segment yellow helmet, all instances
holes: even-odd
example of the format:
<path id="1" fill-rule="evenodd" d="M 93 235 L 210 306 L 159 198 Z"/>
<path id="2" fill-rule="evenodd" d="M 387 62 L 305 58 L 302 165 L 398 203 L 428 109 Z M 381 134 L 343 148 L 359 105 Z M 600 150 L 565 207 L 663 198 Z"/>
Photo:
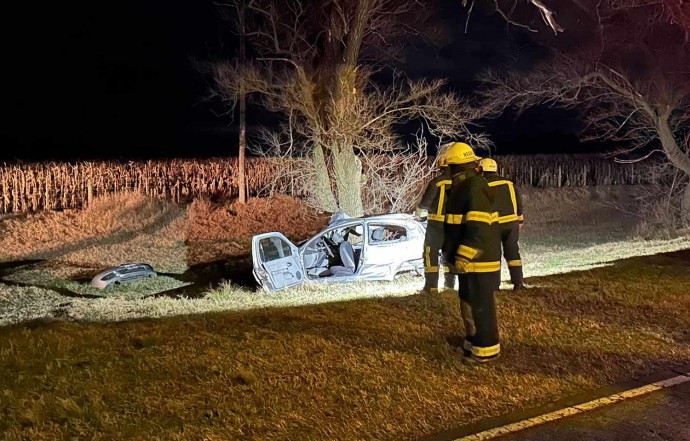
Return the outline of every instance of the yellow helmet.
<path id="1" fill-rule="evenodd" d="M 468 144 L 460 142 L 452 142 L 446 150 L 444 155 L 446 164 L 451 165 L 464 164 L 482 159 L 475 155 L 474 151 Z"/>
<path id="2" fill-rule="evenodd" d="M 499 170 L 498 169 L 496 161 L 490 158 L 484 158 L 479 161 L 479 167 L 485 172 L 496 172 Z"/>

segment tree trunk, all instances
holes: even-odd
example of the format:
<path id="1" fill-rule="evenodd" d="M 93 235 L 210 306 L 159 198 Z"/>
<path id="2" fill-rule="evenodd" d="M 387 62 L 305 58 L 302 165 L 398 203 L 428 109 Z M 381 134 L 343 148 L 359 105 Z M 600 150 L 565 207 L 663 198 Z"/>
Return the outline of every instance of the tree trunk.
<path id="1" fill-rule="evenodd" d="M 682 151 L 678 145 L 669 122 L 670 115 L 670 111 L 658 112 L 658 116 L 656 121 L 657 129 L 663 149 L 667 157 L 673 165 L 684 172 L 686 176 L 690 176 L 690 157 Z M 684 189 L 681 210 L 682 218 L 685 223 L 690 222 L 690 184 Z"/>
<path id="2" fill-rule="evenodd" d="M 348 35 L 347 44 L 344 55 L 344 63 L 347 68 L 352 69 L 356 67 L 365 31 L 369 23 L 371 9 L 373 2 L 372 0 L 359 0 L 355 12 L 355 16 Z"/>
<path id="3" fill-rule="evenodd" d="M 241 84 L 239 95 L 239 153 L 238 164 L 239 186 L 239 199 L 240 203 L 245 204 L 247 201 L 247 191 L 245 165 L 246 157 L 246 100 L 244 86 Z"/>
<path id="4" fill-rule="evenodd" d="M 241 204 L 245 204 L 247 200 L 246 171 L 245 173 L 246 144 L 246 96 L 244 84 L 241 81 L 239 91 L 239 148 L 238 169 L 239 181 L 238 185 L 239 189 L 239 200 Z M 239 26 L 240 30 L 239 47 L 239 62 L 243 67 L 246 61 L 245 27 L 244 29 L 245 7 L 239 11 Z"/>
<path id="5" fill-rule="evenodd" d="M 315 146 L 313 154 L 313 165 L 315 174 L 314 181 L 314 187 L 312 193 L 317 207 L 323 211 L 333 213 L 338 212 L 338 205 L 332 191 L 330 183 L 330 178 L 324 153 L 324 147 L 320 146 Z"/>
<path id="6" fill-rule="evenodd" d="M 337 152 L 333 155 L 338 201 L 340 210 L 352 217 L 358 217 L 363 216 L 363 207 L 361 186 L 362 180 L 362 167 L 361 162 L 354 153 L 351 145 L 343 145 L 337 147 Z"/>
<path id="7" fill-rule="evenodd" d="M 349 30 L 344 49 L 339 42 L 333 42 L 330 55 L 334 63 L 324 63 L 328 66 L 321 74 L 319 81 L 321 87 L 315 89 L 326 91 L 320 110 L 323 125 L 329 133 L 328 139 L 323 139 L 322 146 L 316 146 L 314 154 L 314 164 L 316 175 L 314 193 L 317 204 L 325 211 L 340 211 L 354 217 L 363 216 L 363 208 L 361 187 L 362 179 L 362 165 L 354 151 L 353 145 L 342 140 L 347 138 L 349 128 L 346 122 L 348 113 L 357 93 L 357 63 L 365 31 L 369 23 L 373 0 L 359 0 L 356 7 L 355 14 Z M 335 190 L 330 184 L 335 180 Z M 329 161 L 325 161 L 328 154 Z"/>

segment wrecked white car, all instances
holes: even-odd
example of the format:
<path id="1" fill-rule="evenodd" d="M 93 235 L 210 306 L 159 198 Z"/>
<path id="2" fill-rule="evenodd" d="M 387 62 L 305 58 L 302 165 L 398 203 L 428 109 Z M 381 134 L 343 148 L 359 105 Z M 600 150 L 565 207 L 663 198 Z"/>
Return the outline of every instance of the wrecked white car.
<path id="1" fill-rule="evenodd" d="M 272 292 L 304 283 L 318 283 L 387 280 L 393 280 L 397 274 L 412 271 L 423 274 L 423 245 L 426 225 L 407 214 L 388 214 L 358 218 L 351 218 L 342 215 L 333 217 L 328 227 L 312 238 L 295 247 L 283 234 L 276 232 L 254 236 L 252 242 L 253 273 L 255 278 L 265 291 Z"/>

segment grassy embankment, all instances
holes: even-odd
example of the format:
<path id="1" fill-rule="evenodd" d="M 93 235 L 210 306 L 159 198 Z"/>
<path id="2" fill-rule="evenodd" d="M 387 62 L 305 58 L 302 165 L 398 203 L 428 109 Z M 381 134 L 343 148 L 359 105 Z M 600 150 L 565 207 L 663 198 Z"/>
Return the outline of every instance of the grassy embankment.
<path id="1" fill-rule="evenodd" d="M 188 207 L 180 207 L 135 195 L 122 195 L 98 201 L 88 210 L 3 218 L 0 225 L 0 325 L 42 317 L 56 317 L 78 320 L 108 321 L 277 306 L 294 306 L 359 298 L 404 296 L 416 293 L 421 287 L 421 278 L 402 279 L 396 284 L 351 285 L 334 288 L 306 287 L 275 294 L 256 292 L 245 284 L 252 281 L 251 265 L 247 257 L 251 236 L 265 231 L 281 231 L 294 240 L 305 239 L 320 229 L 326 221 L 291 198 L 279 197 L 272 200 L 251 200 L 248 206 L 198 201 Z M 610 208 L 609 203 L 627 204 L 630 197 L 630 188 L 616 188 L 532 190 L 525 196 L 527 220 L 522 242 L 525 273 L 529 277 L 586 269 L 627 257 L 665 252 L 689 247 L 687 238 L 648 240 L 632 236 L 636 221 Z M 161 275 L 158 279 L 105 292 L 91 288 L 87 281 L 101 269 L 126 261 L 144 261 L 153 264 Z M 38 260 L 34 264 L 21 266 L 28 259 Z M 173 298 L 182 295 L 198 298 Z M 165 291 L 165 296 L 151 297 Z"/>
<path id="2" fill-rule="evenodd" d="M 6 439 L 164 439 L 168 440 L 285 439 L 409 439 L 597 387 L 660 366 L 690 361 L 690 254 L 683 252 L 674 255 L 630 259 L 610 267 L 532 280 L 539 286 L 523 294 L 500 292 L 498 299 L 504 355 L 496 364 L 471 368 L 463 365 L 448 340 L 459 334 L 458 304 L 453 293 L 374 300 L 363 300 L 293 308 L 219 313 L 103 324 L 41 321 L 0 328 L 0 431 Z"/>

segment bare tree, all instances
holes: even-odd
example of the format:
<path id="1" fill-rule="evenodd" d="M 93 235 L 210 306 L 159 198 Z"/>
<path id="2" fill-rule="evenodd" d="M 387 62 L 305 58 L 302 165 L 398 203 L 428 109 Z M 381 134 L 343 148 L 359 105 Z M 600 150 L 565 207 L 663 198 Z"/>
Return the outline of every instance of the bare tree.
<path id="1" fill-rule="evenodd" d="M 276 131 L 264 130 L 259 145 L 262 153 L 272 157 L 291 158 L 298 157 L 311 159 L 310 167 L 299 162 L 299 169 L 286 169 L 286 174 L 300 184 L 311 186 L 310 201 L 315 207 L 332 211 L 340 210 L 352 213 L 369 213 L 410 208 L 418 196 L 413 180 L 427 178 L 429 171 L 425 144 L 420 136 L 415 146 L 404 145 L 392 128 L 395 124 L 418 119 L 435 135 L 444 139 L 461 135 L 482 148 L 491 146 L 485 137 L 470 134 L 465 123 L 476 118 L 473 110 L 462 102 L 457 95 L 442 91 L 444 81 L 418 82 L 400 80 L 386 88 L 379 88 L 372 81 L 351 99 L 342 102 L 338 110 L 319 132 L 313 129 L 320 122 L 303 108 L 291 110 L 286 122 Z M 287 100 L 281 106 L 296 105 L 303 93 L 285 93 L 287 88 L 275 98 Z M 319 157 L 324 150 L 317 147 L 335 139 L 329 146 L 330 158 Z M 323 174 L 323 164 L 330 161 L 333 171 L 333 175 Z M 328 187 L 328 192 L 314 191 L 314 187 L 319 188 Z M 405 198 L 400 192 L 411 191 Z M 332 182 L 335 194 L 330 192 Z M 336 204 L 335 195 L 339 197 Z"/>
<path id="2" fill-rule="evenodd" d="M 245 165 L 246 159 L 246 91 L 244 85 L 240 83 L 238 92 L 239 110 L 239 156 L 238 160 L 239 188 L 239 197 L 240 203 L 245 204 L 247 200 L 247 191 Z M 239 50 L 239 57 L 238 62 L 242 67 L 247 63 L 246 52 L 246 31 L 245 26 L 246 8 L 243 4 L 238 10 Z"/>
<path id="3" fill-rule="evenodd" d="M 391 88 L 381 89 L 371 80 L 371 72 L 385 60 L 400 53 L 401 36 L 418 34 L 423 26 L 427 32 L 426 18 L 431 10 L 427 1 L 381 0 L 334 0 L 308 1 L 252 0 L 247 3 L 247 35 L 259 56 L 253 64 L 224 63 L 216 65 L 215 74 L 218 93 L 231 100 L 242 86 L 247 93 L 257 91 L 266 109 L 285 115 L 286 123 L 279 129 L 288 135 L 289 145 L 281 139 L 277 144 L 285 155 L 304 155 L 313 162 L 311 193 L 322 210 L 347 212 L 352 215 L 360 215 L 365 211 L 362 199 L 363 168 L 367 154 L 404 150 L 393 130 L 394 124 L 414 119 L 424 121 L 429 131 L 438 136 L 451 137 L 466 132 L 466 124 L 476 115 L 455 95 L 442 92 L 443 82 L 408 82 L 398 79 Z M 269 150 L 276 153 L 275 142 Z"/>
<path id="4" fill-rule="evenodd" d="M 536 105 L 550 105 L 580 109 L 586 125 L 582 135 L 583 139 L 624 141 L 628 146 L 619 153 L 627 153 L 657 145 L 675 168 L 690 176 L 690 53 L 688 7 L 682 7 L 682 0 L 574 0 L 558 9 L 568 12 L 570 18 L 581 22 L 578 31 L 564 39 L 539 36 L 550 49 L 553 56 L 529 72 L 486 73 L 481 77 L 484 87 L 481 92 L 488 112 L 500 113 L 510 105 L 521 111 Z M 690 186 L 686 186 L 682 200 L 683 212 L 686 219 L 690 219 Z"/>
<path id="5" fill-rule="evenodd" d="M 257 90 L 247 89 L 247 84 L 242 79 L 244 69 L 253 64 L 247 59 L 246 42 L 246 24 L 248 13 L 248 2 L 239 0 L 222 5 L 221 12 L 221 17 L 231 24 L 233 31 L 238 37 L 238 56 L 234 61 L 206 62 L 194 60 L 195 67 L 204 74 L 213 74 L 214 82 L 206 99 L 219 98 L 227 107 L 226 115 L 233 121 L 237 109 L 239 130 L 238 143 L 239 156 L 238 161 L 238 178 L 239 200 L 242 204 L 246 203 L 248 194 L 246 171 L 247 134 L 246 121 L 246 107 L 247 95 Z"/>

